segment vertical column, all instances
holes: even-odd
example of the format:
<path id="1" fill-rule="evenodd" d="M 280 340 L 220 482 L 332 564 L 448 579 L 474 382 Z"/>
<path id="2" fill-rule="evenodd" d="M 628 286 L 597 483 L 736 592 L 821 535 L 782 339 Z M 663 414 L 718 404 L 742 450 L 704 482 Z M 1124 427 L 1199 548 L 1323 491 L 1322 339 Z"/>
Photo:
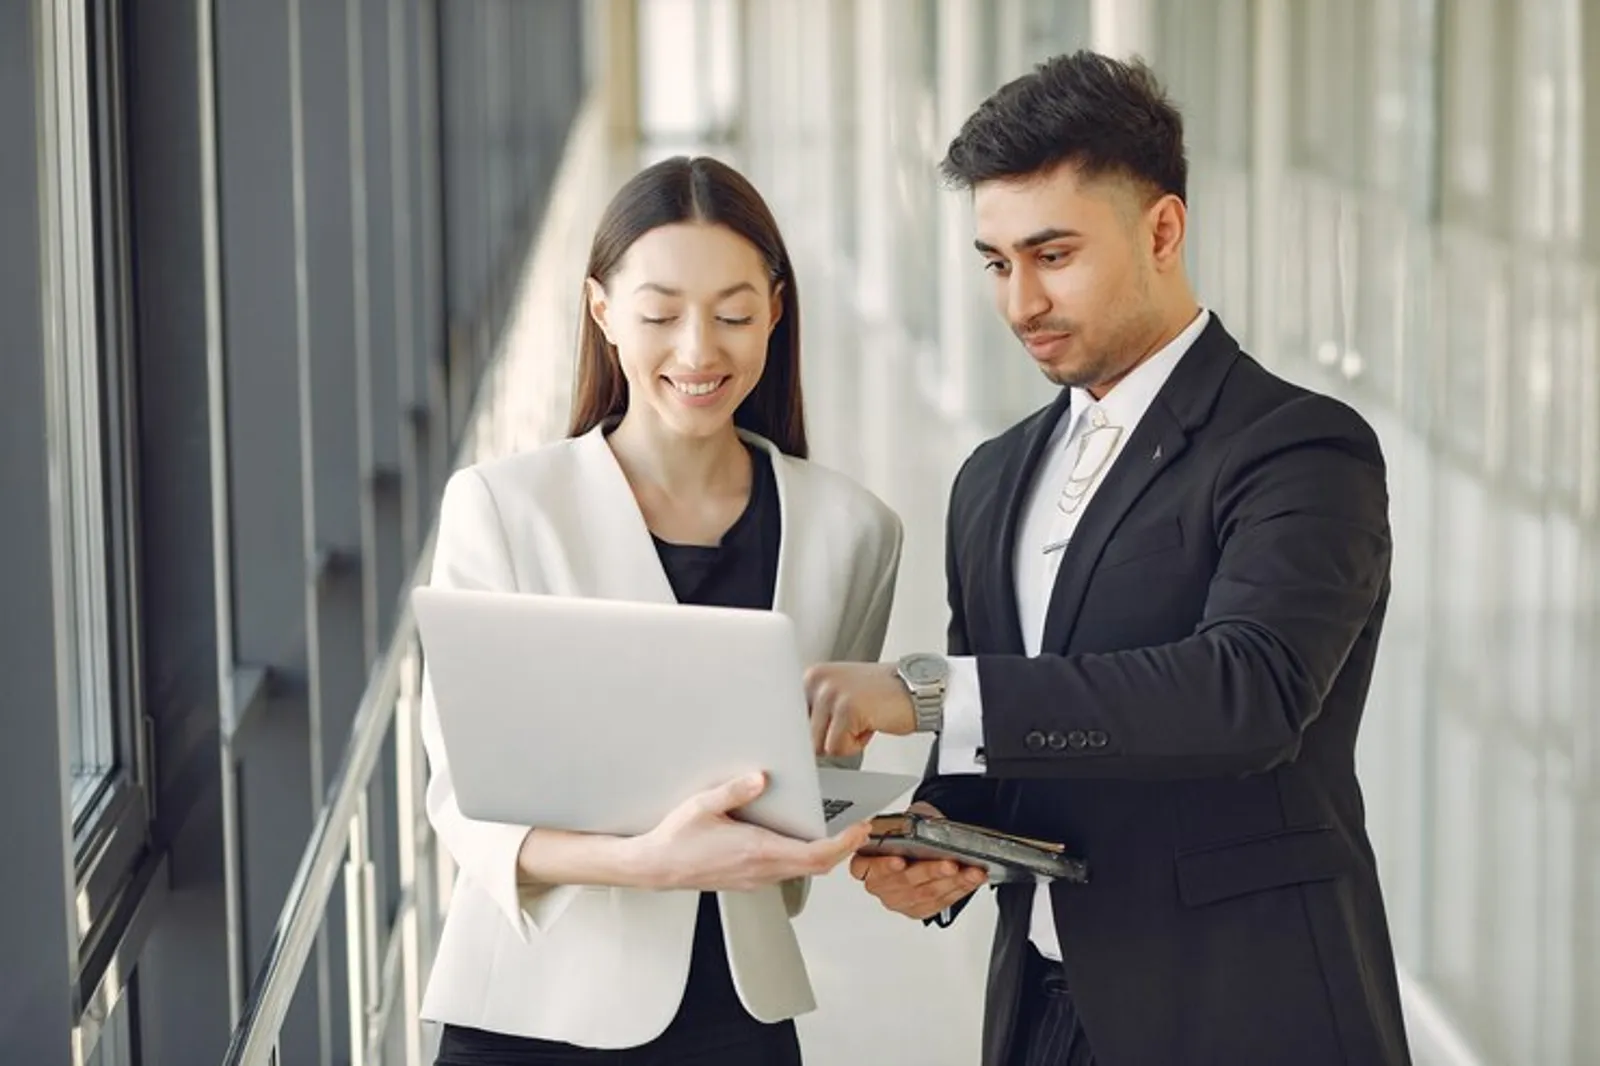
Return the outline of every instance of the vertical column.
<path id="1" fill-rule="evenodd" d="M 0 746 L 0 777 L 12 816 L 3 822 L 2 841 L 8 858 L 0 887 L 6 905 L 0 913 L 0 988 L 6 989 L 6 1007 L 0 1018 L 0 1044 L 15 1061 L 57 1066 L 68 1064 L 73 1013 L 71 960 L 76 954 L 68 904 L 74 888 L 67 846 L 71 830 L 65 786 L 64 723 L 56 664 L 59 604 L 52 588 L 52 548 L 46 389 L 47 335 L 42 317 L 39 172 L 35 150 L 39 144 L 40 75 L 49 66 L 35 49 L 46 41 L 42 26 L 30 23 L 30 4 L 0 6 L 0 129 L 14 150 L 0 154 L 0 254 L 0 352 L 6 353 L 7 385 L 0 397 L 0 479 L 9 516 L 0 528 L 0 571 L 25 623 L 0 624 L 0 666 L 8 680 L 7 742 Z"/>
<path id="2" fill-rule="evenodd" d="M 1154 45 L 1152 19 L 1148 0 L 1091 0 L 1090 14 L 1092 30 L 1090 45 L 1095 51 L 1121 59 L 1137 56 L 1150 57 Z"/>
<path id="3" fill-rule="evenodd" d="M 1290 34 L 1285 0 L 1256 0 L 1254 6 L 1253 47 L 1254 89 L 1251 95 L 1252 124 L 1250 146 L 1252 264 L 1250 337 L 1257 354 L 1269 362 L 1274 361 L 1279 346 L 1277 314 L 1279 277 L 1283 183 L 1288 157 L 1290 78 Z"/>
<path id="4" fill-rule="evenodd" d="M 138 376 L 139 527 L 142 613 L 139 623 L 145 705 L 152 719 L 156 794 L 153 844 L 168 851 L 169 893 L 139 960 L 138 1032 L 140 1061 L 168 1066 L 210 1066 L 222 1057 L 229 1033 L 231 964 L 220 778 L 219 643 L 230 648 L 224 531 L 214 519 L 226 507 L 218 500 L 222 405 L 213 401 L 209 356 L 214 289 L 209 283 L 210 211 L 216 202 L 208 168 L 214 149 L 209 111 L 211 39 L 201 20 L 203 5 L 131 5 L 126 10 L 126 39 L 130 54 L 127 122 L 132 237 L 139 269 L 132 275 Z"/>
<path id="5" fill-rule="evenodd" d="M 392 628 L 404 569 L 401 451 L 406 428 L 401 420 L 401 369 L 413 362 L 410 281 L 412 222 L 407 206 L 409 173 L 403 161 L 406 145 L 405 79 L 410 66 L 404 60 L 398 10 L 385 0 L 351 0 L 357 22 L 351 92 L 352 117 L 359 130 L 359 140 L 352 143 L 351 172 L 362 175 L 351 214 L 363 244 L 355 264 L 358 286 L 365 291 L 366 322 L 356 361 L 360 369 L 362 424 L 360 487 L 365 501 L 362 535 L 369 616 L 367 655 L 375 658 Z"/>
<path id="6" fill-rule="evenodd" d="M 298 200 L 297 275 L 300 279 L 300 414 L 306 448 L 302 455 L 302 496 L 306 505 L 304 552 L 310 575 L 306 601 L 312 723 L 311 749 L 313 809 L 321 808 L 363 693 L 376 643 L 378 601 L 369 594 L 379 581 L 381 557 L 371 536 L 372 440 L 380 431 L 395 432 L 395 404 L 375 404 L 371 354 L 379 317 L 367 277 L 368 255 L 389 257 L 390 248 L 374 238 L 366 210 L 371 185 L 362 140 L 372 129 L 361 121 L 364 30 L 345 4 L 297 2 L 297 48 Z M 359 1020 L 362 1004 L 348 1004 L 343 994 L 347 922 L 360 922 L 361 914 L 346 914 L 342 895 L 334 892 L 315 962 L 324 1005 L 320 1028 L 330 1048 L 342 1048 L 352 1015 Z"/>
<path id="7" fill-rule="evenodd" d="M 438 9 L 441 157 L 444 233 L 443 257 L 447 339 L 445 378 L 448 395 L 448 440 L 457 441 L 467 411 L 478 343 L 474 330 L 485 271 L 483 204 L 484 199 L 482 114 L 478 44 L 484 8 L 476 3 L 465 5 L 446 4 Z"/>
<path id="8" fill-rule="evenodd" d="M 600 31 L 596 36 L 601 40 L 599 68 L 608 128 L 615 143 L 631 145 L 637 141 L 639 133 L 639 86 L 638 0 L 597 0 L 596 4 L 603 13 L 600 17 Z"/>
<path id="9" fill-rule="evenodd" d="M 895 273 L 890 269 L 892 204 L 889 176 L 891 161 L 887 109 L 891 104 L 889 63 L 894 35 L 890 22 L 890 3 L 886 1 L 857 4 L 856 56 L 858 97 L 857 155 L 858 165 L 856 199 L 859 206 L 859 251 L 855 284 L 864 318 L 884 322 L 892 312 L 892 299 L 888 281 Z"/>
<path id="10" fill-rule="evenodd" d="M 969 197 L 943 192 L 937 200 L 939 227 L 937 284 L 939 295 L 939 345 L 943 358 L 942 380 L 937 395 L 942 410 L 954 414 L 984 409 L 980 383 L 984 375 L 967 372 L 982 355 L 992 355 L 981 348 L 976 334 Z M 936 156 L 942 159 L 944 150 L 968 115 L 994 87 L 978 84 L 983 62 L 976 52 L 987 36 L 980 31 L 979 19 L 995 16 L 985 5 L 971 0 L 940 0 L 938 35 Z"/>
<path id="11" fill-rule="evenodd" d="M 391 46 L 397 54 L 391 62 L 412 72 L 403 104 L 407 134 L 405 159 L 400 163 L 409 170 L 407 201 L 396 204 L 397 215 L 410 215 L 415 252 L 401 307 L 409 310 L 413 340 L 408 361 L 401 355 L 399 397 L 408 422 L 402 439 L 403 557 L 416 560 L 431 519 L 432 504 L 442 490 L 449 463 L 449 432 L 446 364 L 448 345 L 443 250 L 442 152 L 440 130 L 439 13 L 435 0 L 411 0 L 402 7 L 391 6 Z"/>
<path id="12" fill-rule="evenodd" d="M 314 798 L 320 790 L 320 767 L 313 767 L 312 743 L 320 735 L 314 653 L 308 645 L 308 596 L 316 595 L 305 544 L 315 521 L 314 504 L 302 494 L 314 429 L 303 412 L 302 379 L 309 326 L 305 321 L 301 206 L 294 54 L 301 48 L 288 5 L 261 5 L 242 0 L 216 0 L 217 171 L 223 192 L 218 219 L 227 415 L 226 434 L 234 658 L 266 680 L 238 707 L 238 720 L 227 723 L 226 756 L 236 771 L 241 956 L 247 975 L 257 971 L 311 828 Z M 314 966 L 287 1015 L 281 1047 L 285 1061 L 322 1062 L 331 1037 L 318 1011 L 319 984 Z"/>
<path id="13" fill-rule="evenodd" d="M 405 79 L 403 10 L 380 0 L 348 0 L 345 13 L 353 26 L 350 107 L 358 137 L 350 143 L 352 175 L 359 175 L 351 219 L 360 238 L 354 266 L 357 288 L 364 292 L 365 326 L 357 357 L 361 417 L 360 462 L 361 535 L 366 616 L 366 660 L 370 665 L 388 645 L 404 577 L 402 438 L 409 436 L 400 401 L 401 368 L 412 364 L 409 298 L 412 226 L 403 205 L 407 199 Z M 389 913 L 397 891 L 394 823 L 392 758 L 382 760 L 376 773 L 372 801 L 372 851 L 378 873 L 377 902 L 380 915 Z"/>

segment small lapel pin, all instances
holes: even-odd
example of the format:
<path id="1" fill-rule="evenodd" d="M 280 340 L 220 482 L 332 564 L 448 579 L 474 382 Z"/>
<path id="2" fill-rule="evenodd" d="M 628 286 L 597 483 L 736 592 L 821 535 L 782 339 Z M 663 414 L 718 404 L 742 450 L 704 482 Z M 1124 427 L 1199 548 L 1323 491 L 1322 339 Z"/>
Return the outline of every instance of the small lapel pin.
<path id="1" fill-rule="evenodd" d="M 1151 462 L 1159 462 L 1163 455 L 1163 451 L 1162 446 L 1158 444 L 1152 453 L 1151 458 Z"/>

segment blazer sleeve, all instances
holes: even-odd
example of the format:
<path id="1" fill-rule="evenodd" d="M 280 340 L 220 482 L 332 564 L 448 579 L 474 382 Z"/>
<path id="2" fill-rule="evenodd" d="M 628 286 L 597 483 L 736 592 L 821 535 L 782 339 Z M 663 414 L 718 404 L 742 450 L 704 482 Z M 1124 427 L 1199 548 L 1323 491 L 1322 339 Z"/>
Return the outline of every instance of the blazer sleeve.
<path id="1" fill-rule="evenodd" d="M 1340 670 L 1388 586 L 1391 549 L 1384 464 L 1376 435 L 1352 409 L 1323 396 L 1305 396 L 1280 407 L 1238 434 L 1218 469 L 1213 508 L 1219 554 L 1201 619 L 1190 636 L 1168 644 L 1100 654 L 978 657 L 988 774 L 1001 778 L 1102 777 L 1165 779 L 1240 775 L 1268 770 L 1297 756 L 1303 732 L 1316 720 Z M 1026 741 L 1031 733 L 1079 733 L 1094 737 L 1090 745 L 1061 750 Z"/>
<path id="2" fill-rule="evenodd" d="M 493 900 L 523 940 L 551 926 L 579 891 L 576 886 L 528 886 L 519 884 L 518 863 L 521 846 L 531 827 L 474 820 L 463 815 L 457 804 L 452 777 L 439 726 L 438 710 L 426 666 L 422 681 L 421 732 L 430 767 L 425 806 L 430 823 L 459 868 Z M 458 470 L 448 482 L 443 497 L 430 578 L 433 587 L 514 592 L 516 585 L 502 524 L 488 485 L 475 469 Z"/>
<path id="3" fill-rule="evenodd" d="M 893 511 L 875 500 L 876 512 L 867 542 L 872 590 L 861 612 L 845 618 L 835 652 L 837 661 L 876 662 L 881 655 L 894 598 L 903 543 L 903 523 Z M 807 902 L 810 882 L 808 878 L 796 878 L 781 884 L 786 909 L 791 918 L 799 915 Z M 862 755 L 844 757 L 818 756 L 818 765 L 852 768 L 860 768 Z"/>
<path id="4" fill-rule="evenodd" d="M 862 612 L 854 618 L 848 618 L 839 648 L 839 660 L 854 662 L 877 662 L 881 656 L 894 600 L 903 543 L 903 525 L 897 515 L 884 506 L 879 505 L 869 572 L 872 584 L 872 591 Z"/>

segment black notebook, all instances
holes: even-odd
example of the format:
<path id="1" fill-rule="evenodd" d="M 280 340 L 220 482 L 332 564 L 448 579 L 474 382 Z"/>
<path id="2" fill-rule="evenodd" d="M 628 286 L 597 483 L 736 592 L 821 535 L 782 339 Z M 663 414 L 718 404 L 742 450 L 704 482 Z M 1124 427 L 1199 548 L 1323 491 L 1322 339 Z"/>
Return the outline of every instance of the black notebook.
<path id="1" fill-rule="evenodd" d="M 915 860 L 950 860 L 987 869 L 990 884 L 1062 880 L 1077 883 L 1088 882 L 1087 863 L 1067 855 L 1063 845 L 1039 841 L 913 812 L 880 815 L 871 820 L 870 844 L 860 852 L 865 855 L 896 855 Z"/>

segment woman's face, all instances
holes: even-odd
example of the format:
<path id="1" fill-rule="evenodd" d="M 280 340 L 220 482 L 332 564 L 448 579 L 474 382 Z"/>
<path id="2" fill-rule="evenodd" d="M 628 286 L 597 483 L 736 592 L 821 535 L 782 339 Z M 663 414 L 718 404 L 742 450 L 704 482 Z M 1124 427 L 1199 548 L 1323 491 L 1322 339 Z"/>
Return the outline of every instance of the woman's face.
<path id="1" fill-rule="evenodd" d="M 753 244 L 722 225 L 690 222 L 659 227 L 644 234 L 629 249 L 613 276 L 603 285 L 591 278 L 588 283 L 590 313 L 616 351 L 629 388 L 629 418 L 646 417 L 670 434 L 702 439 L 727 430 L 738 407 L 760 381 L 766 362 L 768 340 L 781 315 L 780 286 L 771 285 L 764 258 Z"/>

